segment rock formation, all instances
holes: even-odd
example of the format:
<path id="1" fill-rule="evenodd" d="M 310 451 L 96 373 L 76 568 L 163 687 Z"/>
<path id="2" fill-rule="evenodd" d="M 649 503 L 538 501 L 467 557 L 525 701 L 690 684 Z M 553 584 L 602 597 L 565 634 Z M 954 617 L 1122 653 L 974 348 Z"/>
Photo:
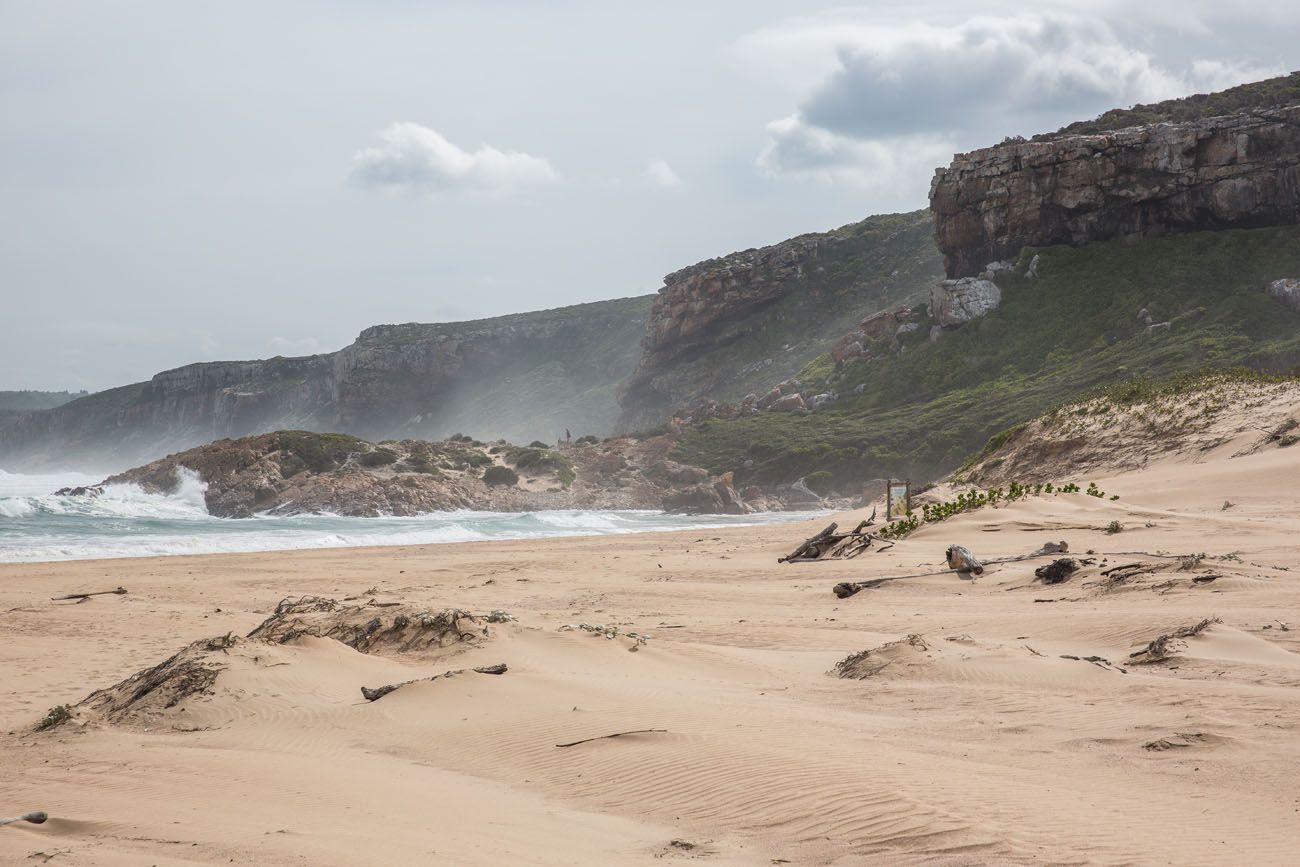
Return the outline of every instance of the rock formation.
<path id="1" fill-rule="evenodd" d="M 204 497 L 208 513 L 220 517 L 246 517 L 259 513 L 281 514 L 324 513 L 363 517 L 385 515 L 408 516 L 429 512 L 465 509 L 508 512 L 553 509 L 665 509 L 671 511 L 742 514 L 753 510 L 735 490 L 730 476 L 712 477 L 707 471 L 668 459 L 676 439 L 667 435 L 643 440 L 613 438 L 600 442 L 585 441 L 556 449 L 481 442 L 462 436 L 443 441 L 403 440 L 376 444 L 343 434 L 319 434 L 303 431 L 280 431 L 238 439 L 225 439 L 182 452 L 107 478 L 99 487 L 58 491 L 64 496 L 97 496 L 107 484 L 136 484 L 149 493 L 175 493 L 185 474 L 193 472 L 206 487 Z M 519 479 L 513 484 L 490 484 L 484 477 L 492 467 L 509 468 Z M 763 508 L 780 508 L 780 499 L 759 495 L 757 502 Z"/>
<path id="2" fill-rule="evenodd" d="M 947 169 L 937 170 L 930 192 L 936 237 L 949 278 L 974 277 L 991 261 L 1016 257 L 1023 247 L 1082 243 L 1133 234 L 1151 235 L 1200 230 L 1259 227 L 1300 222 L 1300 105 L 1253 109 L 1222 116 L 1128 128 L 1085 135 L 1065 135 L 1010 142 L 957 156 Z"/>
<path id="3" fill-rule="evenodd" d="M 663 424 L 676 409 L 707 399 L 738 400 L 747 392 L 793 376 L 810 361 L 829 350 L 836 337 L 852 328 L 862 317 L 892 303 L 919 299 L 940 273 L 927 213 L 876 216 L 831 232 L 801 236 L 770 247 L 754 249 L 699 263 L 668 275 L 654 302 L 642 343 L 642 356 L 621 397 L 620 430 L 637 430 Z"/>
<path id="4" fill-rule="evenodd" d="M 989 279 L 967 277 L 953 280 L 945 280 L 931 288 L 929 305 L 930 315 L 936 324 L 944 328 L 956 327 L 985 315 L 1000 304 L 1001 294 L 999 287 Z"/>

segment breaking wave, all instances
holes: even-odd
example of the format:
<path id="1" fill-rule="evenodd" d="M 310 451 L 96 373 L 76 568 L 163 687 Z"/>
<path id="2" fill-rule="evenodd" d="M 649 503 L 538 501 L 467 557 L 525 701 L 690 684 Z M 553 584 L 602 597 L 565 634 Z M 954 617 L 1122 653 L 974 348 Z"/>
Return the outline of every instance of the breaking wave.
<path id="1" fill-rule="evenodd" d="M 803 519 L 807 512 L 735 516 L 682 516 L 650 511 L 590 511 L 576 510 L 509 513 L 464 511 L 429 513 L 421 516 L 364 518 L 329 515 L 259 516 L 243 519 L 225 519 L 208 516 L 204 504 L 204 483 L 191 472 L 173 495 L 147 494 L 134 485 L 108 486 L 100 497 L 56 496 L 49 492 L 64 487 L 92 484 L 97 479 L 69 474 L 37 476 L 0 472 L 0 562 L 22 562 L 419 544 L 616 534 L 782 522 Z"/>

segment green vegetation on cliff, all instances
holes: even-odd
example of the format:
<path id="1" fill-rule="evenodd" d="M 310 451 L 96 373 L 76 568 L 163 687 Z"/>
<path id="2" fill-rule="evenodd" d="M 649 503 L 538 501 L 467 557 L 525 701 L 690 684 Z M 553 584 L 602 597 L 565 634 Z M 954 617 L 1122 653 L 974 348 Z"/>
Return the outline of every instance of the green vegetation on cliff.
<path id="1" fill-rule="evenodd" d="M 998 276 L 1002 305 L 991 313 L 929 343 L 922 328 L 900 354 L 853 362 L 836 372 L 827 362 L 810 365 L 805 371 L 826 376 L 824 381 L 805 383 L 805 391 L 835 390 L 841 398 L 833 407 L 807 416 L 768 412 L 734 420 L 712 420 L 685 432 L 674 457 L 719 472 L 736 470 L 738 481 L 786 481 L 818 471 L 830 472 L 840 487 L 883 476 L 929 477 L 953 469 L 997 432 L 1093 388 L 1138 376 L 1161 377 L 1189 370 L 1239 366 L 1282 371 L 1300 363 L 1300 315 L 1261 291 L 1269 280 L 1300 275 L 1300 226 L 1274 228 L 1199 233 L 1155 239 L 1123 239 L 1084 246 L 1023 250 L 1016 271 Z M 1034 252 L 1041 252 L 1037 279 L 1021 276 Z M 1151 330 L 1137 316 L 1145 308 L 1161 326 Z"/>
<path id="2" fill-rule="evenodd" d="M 1076 122 L 1062 128 L 1056 135 L 1073 135 L 1092 134 L 1136 126 L 1164 122 L 1182 122 L 1223 115 L 1248 109 L 1300 104 L 1300 72 L 1293 72 L 1288 75 L 1241 85 L 1211 94 L 1198 94 L 1151 104 L 1139 104 L 1127 109 L 1113 109 L 1093 120 Z"/>

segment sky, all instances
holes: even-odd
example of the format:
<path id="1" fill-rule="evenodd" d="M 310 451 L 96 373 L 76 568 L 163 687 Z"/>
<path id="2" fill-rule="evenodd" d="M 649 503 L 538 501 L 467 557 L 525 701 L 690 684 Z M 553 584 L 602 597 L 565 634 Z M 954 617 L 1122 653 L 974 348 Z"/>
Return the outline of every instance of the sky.
<path id="1" fill-rule="evenodd" d="M 1211 90 L 1300 68 L 1300 4 L 1177 2 L 879 2 L 833 5 L 775 0 L 580 2 L 576 0 L 260 0 L 252 2 L 0 0 L 0 389 L 106 389 L 190 362 L 332 352 L 375 323 L 452 321 L 655 292 L 665 274 L 696 261 L 885 213 L 925 207 L 930 177 L 956 153 L 1095 116 L 1108 108 Z"/>

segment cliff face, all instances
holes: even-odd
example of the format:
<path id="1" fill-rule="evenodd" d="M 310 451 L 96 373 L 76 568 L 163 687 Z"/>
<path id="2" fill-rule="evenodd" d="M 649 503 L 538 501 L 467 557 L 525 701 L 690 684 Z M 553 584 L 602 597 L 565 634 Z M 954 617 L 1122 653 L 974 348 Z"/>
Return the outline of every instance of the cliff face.
<path id="1" fill-rule="evenodd" d="M 355 343 L 338 352 L 301 358 L 194 364 L 155 375 L 151 380 L 88 396 L 49 410 L 27 413 L 0 428 L 0 464 L 7 467 L 124 466 L 224 437 L 236 437 L 284 428 L 343 431 L 381 438 L 409 436 L 438 437 L 463 429 L 482 437 L 553 440 L 570 427 L 574 435 L 611 433 L 617 413 L 616 384 L 632 369 L 650 298 L 632 298 L 464 323 L 379 326 L 365 330 Z"/>
<path id="2" fill-rule="evenodd" d="M 628 431 L 664 423 L 674 409 L 706 399 L 733 400 L 795 374 L 810 361 L 829 350 L 836 337 L 865 315 L 897 302 L 920 299 L 940 273 L 928 213 L 876 216 L 831 232 L 801 236 L 770 247 L 753 249 L 696 264 L 668 275 L 654 302 L 642 343 L 642 356 L 622 395 L 619 428 Z"/>
<path id="3" fill-rule="evenodd" d="M 1224 116 L 1130 128 L 1087 135 L 1062 135 L 1007 143 L 957 156 L 949 168 L 936 171 L 930 194 L 937 241 L 950 278 L 976 276 L 991 262 L 1015 257 L 1024 246 L 1073 245 L 1127 235 L 1158 235 L 1189 231 L 1263 227 L 1300 222 L 1300 106 L 1251 109 Z"/>

